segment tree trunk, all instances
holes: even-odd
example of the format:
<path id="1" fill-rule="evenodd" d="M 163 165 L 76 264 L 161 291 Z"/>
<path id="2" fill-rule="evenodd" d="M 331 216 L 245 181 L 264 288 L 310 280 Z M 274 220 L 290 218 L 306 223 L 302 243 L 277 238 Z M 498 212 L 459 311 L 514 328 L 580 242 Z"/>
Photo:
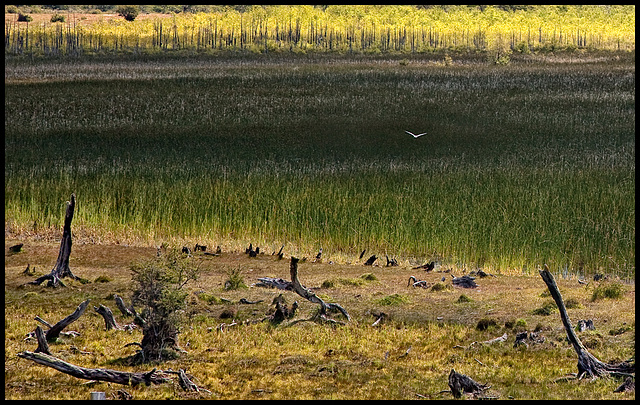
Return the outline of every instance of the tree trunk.
<path id="1" fill-rule="evenodd" d="M 578 356 L 578 379 L 588 375 L 594 378 L 602 376 L 614 374 L 619 375 L 628 375 L 635 372 L 635 364 L 631 364 L 625 362 L 615 365 L 603 363 L 588 352 L 575 333 L 565 307 L 563 300 L 553 276 L 545 263 L 544 269 L 540 271 L 540 275 L 547 286 L 551 295 L 559 309 L 561 318 L 569 340 Z"/>
<path id="2" fill-rule="evenodd" d="M 135 386 L 141 383 L 145 383 L 146 385 L 166 383 L 172 381 L 157 373 L 155 368 L 149 372 L 143 373 L 135 373 L 106 369 L 91 369 L 73 365 L 53 356 L 42 353 L 37 353 L 25 351 L 17 354 L 20 357 L 54 369 L 77 378 L 91 380 L 104 381 L 118 384 Z"/>
<path id="3" fill-rule="evenodd" d="M 75 276 L 71 271 L 69 267 L 69 258 L 71 251 L 72 244 L 71 225 L 75 208 L 75 194 L 71 194 L 71 200 L 67 202 L 63 232 L 58 258 L 55 266 L 49 274 L 40 277 L 29 284 L 40 285 L 43 281 L 48 280 L 47 286 L 51 287 L 64 286 L 66 285 L 60 280 L 65 277 L 70 277 L 76 280 L 80 280 L 80 277 Z"/>

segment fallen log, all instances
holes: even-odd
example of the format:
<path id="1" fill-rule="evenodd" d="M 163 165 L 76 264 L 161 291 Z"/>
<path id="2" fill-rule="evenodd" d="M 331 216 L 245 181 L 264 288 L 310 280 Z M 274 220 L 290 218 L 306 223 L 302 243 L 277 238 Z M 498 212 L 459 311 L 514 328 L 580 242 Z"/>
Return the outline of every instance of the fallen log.
<path id="1" fill-rule="evenodd" d="M 18 357 L 35 362 L 35 363 L 56 369 L 56 370 L 74 377 L 83 379 L 110 382 L 118 384 L 135 386 L 142 383 L 149 385 L 153 384 L 157 385 L 162 383 L 171 382 L 171 380 L 156 372 L 156 368 L 146 373 L 142 372 L 136 373 L 107 369 L 93 369 L 81 367 L 67 362 L 48 354 L 25 351 L 17 354 Z"/>
<path id="2" fill-rule="evenodd" d="M 635 364 L 624 362 L 617 364 L 610 364 L 601 362 L 588 351 L 577 336 L 572 326 L 569 318 L 561 295 L 554 278 L 545 263 L 543 270 L 540 271 L 540 275 L 547 286 L 559 310 L 561 318 L 567 334 L 568 339 L 572 345 L 578 356 L 578 380 L 587 375 L 593 378 L 610 375 L 617 376 L 629 376 L 635 372 Z"/>
<path id="3" fill-rule="evenodd" d="M 71 223 L 73 218 L 75 207 L 75 194 L 72 194 L 70 199 L 67 203 L 62 238 L 58 258 L 55 266 L 49 274 L 40 277 L 27 284 L 32 284 L 39 285 L 46 280 L 48 280 L 47 286 L 52 287 L 65 286 L 61 279 L 65 277 L 69 277 L 75 280 L 82 280 L 81 278 L 74 275 L 71 271 L 69 265 L 69 258 L 71 251 L 72 244 Z"/>
<path id="4" fill-rule="evenodd" d="M 417 287 L 428 288 L 430 287 L 428 283 L 424 280 L 416 280 L 418 279 L 414 276 L 410 276 L 409 280 L 408 281 L 408 286 L 412 285 L 414 288 Z M 413 284 L 412 282 L 413 280 Z"/>
<path id="5" fill-rule="evenodd" d="M 433 261 L 430 262 L 420 266 L 413 267 L 412 269 L 422 269 L 428 272 L 433 270 L 435 266 L 435 262 Z"/>
<path id="6" fill-rule="evenodd" d="M 475 282 L 475 277 L 471 277 L 467 275 L 460 277 L 456 277 L 452 275 L 453 279 L 451 284 L 465 288 L 475 288 L 478 286 Z"/>

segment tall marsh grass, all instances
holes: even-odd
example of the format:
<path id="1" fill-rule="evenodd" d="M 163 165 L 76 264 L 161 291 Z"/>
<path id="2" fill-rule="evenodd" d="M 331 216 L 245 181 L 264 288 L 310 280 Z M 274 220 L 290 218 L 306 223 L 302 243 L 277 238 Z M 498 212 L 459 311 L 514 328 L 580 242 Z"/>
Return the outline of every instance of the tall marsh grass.
<path id="1" fill-rule="evenodd" d="M 433 258 L 465 266 L 491 266 L 499 272 L 528 271 L 542 263 L 585 275 L 602 271 L 628 277 L 635 273 L 635 79 L 633 62 L 623 59 L 606 63 L 516 64 L 508 66 L 468 65 L 460 61 L 449 66 L 412 60 L 406 65 L 392 59 L 301 60 L 293 63 L 275 58 L 255 64 L 216 60 L 136 62 L 116 61 L 110 66 L 90 63 L 41 62 L 32 65 L 6 63 L 5 75 L 5 234 L 22 235 L 62 224 L 65 200 L 74 191 L 78 199 L 74 231 L 128 243 L 157 244 L 170 238 L 240 246 L 251 241 L 275 250 L 284 242 L 289 250 L 312 255 L 320 246 L 330 255 L 357 256 L 362 249 L 419 260 Z M 417 141 L 404 133 L 404 129 L 429 133 Z"/>

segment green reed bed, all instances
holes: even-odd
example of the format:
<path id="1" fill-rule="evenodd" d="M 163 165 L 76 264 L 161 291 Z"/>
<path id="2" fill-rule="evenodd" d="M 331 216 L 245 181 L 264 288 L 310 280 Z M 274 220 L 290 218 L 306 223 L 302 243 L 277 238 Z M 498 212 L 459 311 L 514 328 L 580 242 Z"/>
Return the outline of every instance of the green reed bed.
<path id="1" fill-rule="evenodd" d="M 263 61 L 260 65 L 203 59 L 194 64 L 174 60 L 158 61 L 157 77 L 148 77 L 149 64 L 126 61 L 112 61 L 128 74 L 120 76 L 117 68 L 105 71 L 90 63 L 73 65 L 73 71 L 40 81 L 37 73 L 61 62 L 29 65 L 33 76 L 17 78 L 20 65 L 5 64 L 5 228 L 16 235 L 36 227 L 59 226 L 70 192 L 78 195 L 77 229 L 131 243 L 157 244 L 171 238 L 245 243 L 249 241 L 311 254 L 321 247 L 330 254 L 356 255 L 365 248 L 374 253 L 422 259 L 437 258 L 464 266 L 490 266 L 502 271 L 531 269 L 542 263 L 584 274 L 604 271 L 626 276 L 634 275 L 635 243 L 635 91 L 634 64 L 623 56 L 604 63 L 516 64 L 505 66 L 459 63 L 449 66 L 413 60 L 408 63 L 385 59 Z M 404 129 L 430 133 L 416 141 L 404 133 Z"/>

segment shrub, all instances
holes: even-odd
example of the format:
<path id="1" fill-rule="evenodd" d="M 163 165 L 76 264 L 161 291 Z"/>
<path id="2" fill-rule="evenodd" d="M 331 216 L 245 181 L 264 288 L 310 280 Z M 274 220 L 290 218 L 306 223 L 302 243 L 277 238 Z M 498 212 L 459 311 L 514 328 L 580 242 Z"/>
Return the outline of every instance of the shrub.
<path id="1" fill-rule="evenodd" d="M 30 22 L 34 19 L 29 15 L 21 13 L 19 13 L 18 16 L 18 21 L 25 22 Z"/>
<path id="2" fill-rule="evenodd" d="M 591 298 L 592 302 L 602 298 L 606 298 L 617 299 L 622 298 L 623 294 L 623 288 L 622 284 L 618 283 L 608 283 L 599 286 L 595 289 Z"/>
<path id="3" fill-rule="evenodd" d="M 225 290 L 235 290 L 244 288 L 248 288 L 244 281 L 244 280 L 241 274 L 242 269 L 239 267 L 229 269 L 228 274 L 228 280 L 225 282 L 224 287 Z"/>
<path id="4" fill-rule="evenodd" d="M 116 10 L 117 14 L 124 17 L 126 21 L 134 21 L 135 19 L 138 15 L 140 11 L 139 6 L 135 5 L 122 5 L 124 6 L 119 6 Z"/>
<path id="5" fill-rule="evenodd" d="M 54 23 L 57 22 L 65 22 L 65 16 L 61 14 L 55 13 L 51 18 L 50 22 Z"/>
<path id="6" fill-rule="evenodd" d="M 141 317 L 138 321 L 142 326 L 143 334 L 141 345 L 141 351 L 132 359 L 134 363 L 162 361 L 176 357 L 178 348 L 177 343 L 177 337 L 188 293 L 183 288 L 189 281 L 197 279 L 197 269 L 191 266 L 190 257 L 185 257 L 177 250 L 173 250 L 162 256 L 131 266 L 132 280 L 136 286 L 133 295 L 133 304 L 142 306 Z"/>
<path id="7" fill-rule="evenodd" d="M 95 279 L 95 283 L 106 283 L 112 281 L 112 279 L 107 276 L 103 275 L 101 275 Z"/>

